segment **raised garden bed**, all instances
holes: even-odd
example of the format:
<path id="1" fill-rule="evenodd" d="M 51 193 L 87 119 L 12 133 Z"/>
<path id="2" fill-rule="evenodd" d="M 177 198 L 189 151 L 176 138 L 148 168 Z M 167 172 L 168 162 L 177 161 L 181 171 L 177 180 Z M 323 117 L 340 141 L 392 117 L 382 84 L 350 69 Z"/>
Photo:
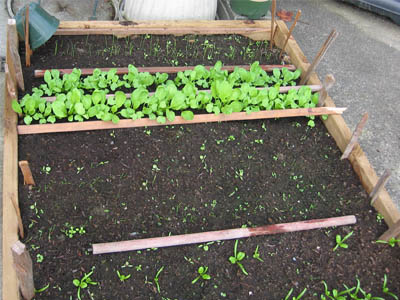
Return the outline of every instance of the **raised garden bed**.
<path id="1" fill-rule="evenodd" d="M 11 97 L 6 93 L 5 124 L 5 148 L 3 210 L 3 274 L 11 274 L 3 277 L 3 299 L 18 299 L 18 288 L 9 247 L 18 239 L 18 207 L 20 207 L 28 245 L 34 264 L 35 288 L 50 286 L 34 299 L 76 298 L 77 292 L 72 279 L 81 279 L 94 268 L 90 278 L 100 284 L 81 289 L 82 299 L 144 299 L 224 299 L 272 298 L 283 299 L 292 287 L 297 296 L 306 287 L 304 298 L 319 298 L 324 292 L 323 279 L 331 290 L 356 285 L 358 277 L 362 288 L 376 296 L 382 296 L 382 280 L 387 274 L 389 289 L 396 294 L 400 292 L 395 283 L 400 280 L 399 267 L 400 262 L 397 249 L 374 243 L 386 229 L 381 217 L 391 226 L 400 219 L 399 213 L 384 190 L 374 204 L 379 216 L 370 206 L 366 192 L 370 192 L 377 181 L 377 177 L 358 144 L 347 161 L 339 161 L 340 155 L 350 139 L 351 133 L 340 116 L 332 115 L 325 121 L 316 120 L 316 127 L 310 129 L 305 118 L 287 118 L 275 120 L 238 121 L 220 123 L 122 129 L 20 136 L 17 142 L 17 116 L 11 109 Z M 235 241 L 100 255 L 92 255 L 89 250 L 93 243 L 162 236 L 253 226 L 340 216 L 356 214 L 357 224 L 350 227 L 332 228 L 273 236 L 257 237 L 240 240 L 237 248 L 248 255 L 242 262 L 248 276 L 227 260 L 233 253 Z M 269 22 L 172 22 L 132 24 L 128 26 L 102 22 L 82 23 L 62 22 L 58 34 L 83 34 L 78 27 L 86 28 L 88 33 L 103 34 L 115 33 L 122 34 L 241 34 L 258 40 L 269 39 Z M 23 180 L 17 176 L 17 146 L 20 158 L 30 161 L 36 184 L 32 189 L 22 185 Z M 309 64 L 292 38 L 286 48 L 293 64 L 304 72 Z M 336 234 L 344 235 L 354 232 L 347 242 L 350 248 L 333 251 Z M 35 63 L 35 58 L 41 58 L 39 50 L 33 58 L 33 68 L 74 67 L 69 63 Z M 276 44 L 282 46 L 287 27 L 279 21 Z M 200 266 L 208 267 L 209 280 L 200 279 L 192 285 Z M 320 85 L 315 73 L 307 84 Z M 7 79 L 17 86 L 11 67 Z M 163 65 L 143 60 L 139 65 L 149 66 Z M 89 63 L 78 67 L 101 67 L 106 65 Z M 252 61 L 232 60 L 228 64 L 244 64 Z M 258 245 L 261 261 L 252 256 Z M 216 61 L 199 61 L 195 63 L 211 65 Z M 31 82 L 24 73 L 27 91 Z M 329 96 L 325 106 L 334 106 Z M 131 277 L 124 280 L 116 272 Z M 52 46 L 42 50 L 47 51 L 55 52 Z M 127 66 L 123 60 L 115 66 Z M 353 172 L 360 176 L 361 184 Z M 48 45 L 55 45 L 56 38 Z M 145 50 L 148 41 L 143 40 Z"/>

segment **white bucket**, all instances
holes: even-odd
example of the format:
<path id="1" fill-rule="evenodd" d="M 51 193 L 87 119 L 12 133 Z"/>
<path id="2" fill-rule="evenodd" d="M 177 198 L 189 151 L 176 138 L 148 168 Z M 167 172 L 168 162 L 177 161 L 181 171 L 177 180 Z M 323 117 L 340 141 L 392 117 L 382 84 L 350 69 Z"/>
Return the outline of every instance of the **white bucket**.
<path id="1" fill-rule="evenodd" d="M 123 12 L 123 16 L 128 20 L 214 20 L 216 15 L 217 5 L 217 0 L 126 0 Z"/>

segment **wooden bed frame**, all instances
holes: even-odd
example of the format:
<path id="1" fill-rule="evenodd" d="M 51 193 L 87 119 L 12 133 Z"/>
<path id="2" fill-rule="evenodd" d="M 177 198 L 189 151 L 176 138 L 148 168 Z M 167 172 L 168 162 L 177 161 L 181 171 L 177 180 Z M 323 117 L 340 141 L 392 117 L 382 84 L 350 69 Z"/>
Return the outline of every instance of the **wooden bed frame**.
<path id="1" fill-rule="evenodd" d="M 18 88 L 23 84 L 20 69 L 20 58 L 18 52 L 18 39 L 15 20 L 9 19 L 7 28 L 6 85 L 4 99 L 4 144 L 3 189 L 3 288 L 2 299 L 13 300 L 20 299 L 19 284 L 13 264 L 11 246 L 20 239 L 18 232 L 23 233 L 18 201 L 18 147 L 17 114 L 12 110 L 11 101 L 17 96 Z M 168 21 L 148 22 L 76 21 L 61 22 L 55 35 L 84 35 L 91 34 L 125 36 L 141 34 L 170 34 L 174 35 L 193 34 L 240 34 L 255 40 L 270 40 L 271 32 L 271 21 Z M 352 165 L 367 193 L 370 193 L 378 182 L 378 177 L 360 146 L 356 144 L 348 159 Z M 341 115 L 330 115 L 324 124 L 342 152 L 344 151 L 351 138 L 352 133 Z M 389 228 L 400 221 L 400 212 L 385 189 L 383 189 L 373 204 L 374 208 L 383 216 Z M 293 37 L 291 36 L 286 47 L 286 51 L 290 57 L 293 64 L 305 74 L 310 64 Z M 277 30 L 274 36 L 274 41 L 277 47 L 282 48 L 289 30 L 283 21 L 277 21 Z M 306 84 L 311 85 L 321 85 L 321 81 L 314 72 Z M 335 107 L 333 100 L 328 96 L 325 101 L 325 107 Z"/>

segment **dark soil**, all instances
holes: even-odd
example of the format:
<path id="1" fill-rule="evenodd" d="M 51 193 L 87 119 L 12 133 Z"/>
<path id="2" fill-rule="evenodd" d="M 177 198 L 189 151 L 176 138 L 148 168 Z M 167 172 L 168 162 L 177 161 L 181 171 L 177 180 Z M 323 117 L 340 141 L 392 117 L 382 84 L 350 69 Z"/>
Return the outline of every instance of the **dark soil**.
<path id="1" fill-rule="evenodd" d="M 29 160 L 36 183 L 34 188 L 19 186 L 20 203 L 26 235 L 24 242 L 28 245 L 34 264 L 34 276 L 37 289 L 50 285 L 34 299 L 77 299 L 77 290 L 72 279 L 79 279 L 92 270 L 91 280 L 100 283 L 81 290 L 81 299 L 283 299 L 292 287 L 296 296 L 307 287 L 306 299 L 319 299 L 324 290 L 321 281 L 326 281 L 329 287 L 343 290 L 343 284 L 354 287 L 358 277 L 364 290 L 382 298 L 382 279 L 387 273 L 390 291 L 398 295 L 400 291 L 400 253 L 397 248 L 374 243 L 387 228 L 381 217 L 374 212 L 362 187 L 349 162 L 339 160 L 341 153 L 321 122 L 317 119 L 315 128 L 308 128 L 306 118 L 285 119 L 128 129 L 19 136 L 19 160 Z M 242 239 L 237 248 L 247 254 L 242 264 L 250 275 L 246 276 L 227 260 L 232 255 L 235 241 L 218 242 L 208 245 L 208 252 L 203 246 L 195 245 L 92 256 L 90 249 L 93 243 L 172 235 L 241 227 L 247 227 L 355 214 L 357 225 Z M 32 69 L 51 67 L 72 67 L 68 54 L 51 63 L 37 61 L 43 48 L 34 53 Z M 353 235 L 348 240 L 348 248 L 334 251 L 336 234 L 343 236 L 352 231 Z M 211 279 L 192 284 L 199 266 L 207 266 Z M 64 233 L 71 226 L 84 228 L 85 233 L 69 237 Z M 102 60 L 83 65 L 85 55 L 76 65 L 82 67 L 107 67 Z M 147 65 L 165 65 L 162 54 L 157 62 L 149 61 Z M 163 266 L 159 279 L 160 292 L 158 292 L 154 277 Z M 117 276 L 117 272 L 132 276 L 122 283 Z M 263 262 L 254 259 L 253 254 L 257 246 Z M 243 60 L 229 61 L 225 59 L 224 64 L 242 64 Z M 188 58 L 187 63 L 193 65 L 199 62 Z M 118 61 L 116 57 L 107 61 Z"/>

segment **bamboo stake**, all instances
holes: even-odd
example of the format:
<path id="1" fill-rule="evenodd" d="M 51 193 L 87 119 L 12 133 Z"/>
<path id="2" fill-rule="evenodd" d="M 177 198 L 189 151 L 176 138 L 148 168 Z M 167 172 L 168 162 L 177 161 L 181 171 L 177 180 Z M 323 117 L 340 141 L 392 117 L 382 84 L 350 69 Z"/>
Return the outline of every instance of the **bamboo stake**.
<path id="1" fill-rule="evenodd" d="M 332 74 L 328 74 L 325 78 L 322 84 L 322 90 L 321 90 L 319 99 L 318 106 L 323 106 L 328 95 L 328 90 L 331 89 L 335 82 L 335 79 L 333 75 Z"/>
<path id="2" fill-rule="evenodd" d="M 400 235 L 400 219 L 399 221 L 389 228 L 384 234 L 380 236 L 379 240 L 385 241 L 389 241 L 392 238 L 398 238 L 396 237 Z"/>
<path id="3" fill-rule="evenodd" d="M 358 139 L 362 132 L 362 130 L 364 127 L 368 119 L 368 114 L 369 113 L 365 112 L 362 117 L 362 118 L 356 127 L 356 128 L 353 133 L 351 139 L 341 157 L 341 160 L 346 159 L 348 158 L 352 151 L 354 147 L 358 140 Z"/>
<path id="4" fill-rule="evenodd" d="M 22 295 L 24 299 L 28 300 L 32 299 L 35 295 L 35 291 L 33 278 L 32 261 L 29 253 L 24 244 L 18 241 L 12 245 L 11 249 L 14 262 L 14 267 L 16 271 L 19 283 L 19 287 Z M 7 274 L 4 275 L 7 276 Z"/>
<path id="5" fill-rule="evenodd" d="M 301 15 L 301 10 L 298 10 L 297 14 L 296 15 L 295 19 L 291 27 L 290 28 L 288 33 L 284 44 L 279 55 L 279 59 L 281 59 L 284 51 L 285 51 L 286 46 L 293 31 Z"/>
<path id="6" fill-rule="evenodd" d="M 310 77 L 312 72 L 314 71 L 326 53 L 333 41 L 337 38 L 338 34 L 334 28 L 320 49 L 317 55 L 312 63 L 307 70 L 306 74 L 305 75 L 300 82 L 300 86 L 306 83 Z"/>
<path id="7" fill-rule="evenodd" d="M 391 174 L 391 171 L 387 169 L 384 173 L 379 179 L 377 183 L 369 195 L 371 199 L 371 205 L 373 205 L 377 198 L 378 198 L 379 194 L 384 187 L 388 180 Z"/>
<path id="8" fill-rule="evenodd" d="M 137 67 L 139 72 L 145 72 L 154 73 L 158 72 L 163 73 L 177 73 L 181 71 L 192 70 L 196 67 L 194 66 L 180 66 L 176 67 Z M 285 68 L 292 71 L 297 69 L 294 65 L 260 65 L 261 69 L 271 72 L 275 67 L 280 69 Z M 237 65 L 235 66 L 222 66 L 221 70 L 233 71 L 236 67 L 245 69 L 246 70 L 250 70 L 250 65 Z M 116 74 L 120 75 L 121 74 L 128 74 L 129 70 L 128 68 L 97 68 L 106 72 L 112 69 L 116 69 L 117 70 Z M 95 68 L 82 68 L 81 71 L 81 75 L 92 75 Z M 35 70 L 34 73 L 35 78 L 40 78 L 44 76 L 46 70 Z M 58 69 L 61 75 L 71 73 L 74 69 Z M 208 70 L 214 66 L 205 66 Z"/>
<path id="9" fill-rule="evenodd" d="M 356 223 L 356 218 L 353 214 L 349 216 L 303 221 L 262 226 L 253 228 L 245 228 L 231 229 L 198 233 L 170 236 L 142 239 L 117 242 L 93 244 L 93 254 L 99 254 L 119 252 L 139 250 L 149 248 L 158 248 L 216 241 L 236 239 L 264 235 L 269 235 L 288 232 L 293 232 L 300 231 L 323 228 L 334 226 L 340 226 L 354 224 Z"/>
<path id="10" fill-rule="evenodd" d="M 292 117 L 316 115 L 321 115 L 342 114 L 347 108 L 327 107 L 321 107 L 319 108 L 305 108 L 297 109 L 269 110 L 249 113 L 245 112 L 238 112 L 227 115 L 221 114 L 217 115 L 213 114 L 203 114 L 195 115 L 193 120 L 184 120 L 181 116 L 176 116 L 174 121 L 170 122 L 168 121 L 164 124 L 159 123 L 155 120 L 151 120 L 146 118 L 136 120 L 126 119 L 121 120 L 116 124 L 111 122 L 99 121 L 72 122 L 49 124 L 17 125 L 18 135 L 29 134 L 48 133 L 97 130 L 112 129 L 129 128 L 151 126 L 178 125 L 184 125 L 200 123 L 233 121 L 250 120 L 275 118 Z"/>
<path id="11" fill-rule="evenodd" d="M 298 90 L 304 86 L 283 86 L 285 87 L 280 87 L 279 92 L 280 93 L 285 93 L 292 89 L 294 89 Z M 319 85 L 311 85 L 309 86 L 312 92 L 317 92 L 321 90 L 323 86 Z M 42 99 L 44 99 L 49 102 L 53 102 L 57 99 L 56 98 L 55 96 L 51 96 L 49 97 L 42 97 Z M 131 93 L 125 93 L 125 95 L 128 99 L 131 97 Z M 199 92 L 209 92 L 212 90 L 207 89 L 205 90 L 199 90 Z M 106 97 L 107 98 L 115 96 L 115 94 L 107 94 Z M 258 90 L 268 89 L 269 88 L 263 87 L 257 87 Z M 154 92 L 149 92 L 148 96 L 149 95 L 150 96 L 154 95 Z"/>
<path id="12" fill-rule="evenodd" d="M 31 64 L 30 57 L 32 53 L 29 43 L 29 5 L 26 6 L 25 23 L 25 51 L 26 67 L 29 67 Z"/>
<path id="13" fill-rule="evenodd" d="M 28 161 L 24 160 L 25 161 L 19 161 L 19 166 L 23 175 L 24 179 L 24 184 L 27 185 L 35 185 L 35 181 L 34 181 Z"/>
<path id="14" fill-rule="evenodd" d="M 274 29 L 275 23 L 276 5 L 276 0 L 272 0 L 271 15 L 271 29 L 270 46 L 270 50 L 272 50 L 274 42 Z"/>

